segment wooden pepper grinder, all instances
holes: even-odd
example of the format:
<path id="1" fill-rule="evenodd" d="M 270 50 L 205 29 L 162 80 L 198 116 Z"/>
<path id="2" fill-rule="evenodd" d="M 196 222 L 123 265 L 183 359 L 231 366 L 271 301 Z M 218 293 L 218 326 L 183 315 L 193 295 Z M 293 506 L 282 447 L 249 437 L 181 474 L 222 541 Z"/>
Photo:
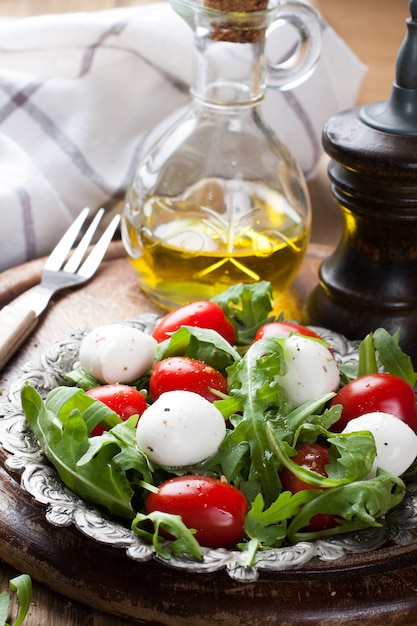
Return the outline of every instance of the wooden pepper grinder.
<path id="1" fill-rule="evenodd" d="M 319 273 L 319 284 L 312 293 L 306 305 L 303 322 L 326 327 L 353 339 L 362 339 L 365 335 L 378 327 L 383 327 L 392 333 L 401 328 L 400 344 L 417 365 L 417 0 L 411 0 L 409 4 L 411 18 L 407 19 L 407 33 L 397 56 L 396 77 L 390 99 L 341 112 L 327 122 L 323 131 L 323 147 L 331 159 L 328 170 L 332 193 L 343 213 L 344 227 L 340 242 L 333 253 L 322 263 Z"/>

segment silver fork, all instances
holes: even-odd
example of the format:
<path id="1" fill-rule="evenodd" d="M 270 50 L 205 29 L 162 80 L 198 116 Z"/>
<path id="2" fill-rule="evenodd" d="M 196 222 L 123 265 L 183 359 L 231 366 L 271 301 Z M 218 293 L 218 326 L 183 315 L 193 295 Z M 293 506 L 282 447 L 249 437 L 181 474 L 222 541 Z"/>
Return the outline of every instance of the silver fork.
<path id="1" fill-rule="evenodd" d="M 77 246 L 70 256 L 72 248 L 77 238 L 81 233 L 89 212 L 87 207 L 79 215 L 62 237 L 46 261 L 41 276 L 41 280 L 38 285 L 1 309 L 0 314 L 0 371 L 11 357 L 35 328 L 42 313 L 48 305 L 53 295 L 63 289 L 80 286 L 85 283 L 94 275 L 100 264 L 117 229 L 120 219 L 119 215 L 115 216 L 91 251 L 85 259 L 86 253 L 104 213 L 104 209 L 99 210 Z"/>

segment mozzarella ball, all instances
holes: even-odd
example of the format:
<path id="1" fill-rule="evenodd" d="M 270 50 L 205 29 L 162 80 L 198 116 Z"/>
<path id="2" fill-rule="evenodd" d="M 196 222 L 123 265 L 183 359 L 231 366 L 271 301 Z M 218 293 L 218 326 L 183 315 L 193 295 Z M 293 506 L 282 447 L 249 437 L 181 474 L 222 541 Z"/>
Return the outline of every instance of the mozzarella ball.
<path id="1" fill-rule="evenodd" d="M 286 339 L 283 345 L 286 368 L 286 374 L 277 377 L 278 382 L 284 389 L 289 400 L 298 406 L 317 397 L 337 390 L 340 383 L 340 372 L 336 361 L 330 350 L 320 342 L 304 337 L 293 335 Z"/>
<path id="2" fill-rule="evenodd" d="M 109 324 L 95 328 L 82 339 L 79 351 L 79 358 L 81 366 L 86 372 L 103 383 L 111 384 L 116 383 L 129 383 L 134 381 L 150 368 L 155 359 L 157 343 L 153 337 L 129 325 L 117 324 Z"/>
<path id="3" fill-rule="evenodd" d="M 396 476 L 402 475 L 410 466 L 417 456 L 417 434 L 405 423 L 392 414 L 381 412 L 371 412 L 351 420 L 341 433 L 349 433 L 361 431 L 367 431 L 371 432 L 374 438 L 376 447 L 376 457 L 371 471 L 367 478 L 375 476 L 377 467 L 381 468 Z"/>
<path id="4" fill-rule="evenodd" d="M 145 453 L 152 462 L 161 465 L 175 467 L 192 465 L 204 460 L 217 451 L 226 434 L 225 421 L 221 413 L 213 404 L 194 392 L 180 390 L 164 392 L 153 404 L 148 407 L 142 415 L 137 425 L 136 440 L 138 448 Z"/>

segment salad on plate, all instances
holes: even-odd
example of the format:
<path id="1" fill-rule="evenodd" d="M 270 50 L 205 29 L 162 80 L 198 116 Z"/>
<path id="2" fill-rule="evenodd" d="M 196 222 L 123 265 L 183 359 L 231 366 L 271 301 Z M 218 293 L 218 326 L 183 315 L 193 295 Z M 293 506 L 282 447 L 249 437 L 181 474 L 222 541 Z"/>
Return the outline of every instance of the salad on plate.
<path id="1" fill-rule="evenodd" d="M 381 526 L 381 520 L 405 499 L 407 478 L 413 474 L 417 450 L 417 414 L 414 388 L 417 376 L 409 357 L 399 348 L 399 336 L 378 328 L 358 343 L 356 360 L 341 362 L 319 330 L 271 314 L 273 301 L 270 283 L 262 282 L 252 285 L 235 285 L 209 301 L 193 302 L 163 316 L 149 333 L 121 322 L 95 328 L 81 339 L 77 364 L 65 374 L 65 382 L 43 396 L 29 381 L 21 387 L 23 413 L 42 451 L 66 487 L 116 520 L 153 548 L 159 558 L 201 562 L 206 548 L 239 551 L 246 568 L 252 566 L 268 551 Z"/>

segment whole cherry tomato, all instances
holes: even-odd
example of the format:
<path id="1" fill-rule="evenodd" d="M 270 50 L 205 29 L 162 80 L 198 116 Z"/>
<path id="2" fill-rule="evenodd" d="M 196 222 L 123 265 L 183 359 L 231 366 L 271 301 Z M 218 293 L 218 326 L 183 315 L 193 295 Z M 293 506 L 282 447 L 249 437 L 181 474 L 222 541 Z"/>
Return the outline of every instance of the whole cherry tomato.
<path id="1" fill-rule="evenodd" d="M 135 388 L 127 385 L 119 384 L 110 384 L 93 388 L 87 391 L 86 394 L 100 401 L 112 410 L 124 421 L 133 415 L 140 414 L 141 416 L 147 407 L 146 401 L 143 395 Z M 90 433 L 90 437 L 100 435 L 106 430 L 98 423 Z"/>
<path id="2" fill-rule="evenodd" d="M 149 384 L 149 389 L 151 396 L 154 401 L 164 392 L 177 390 L 192 391 L 202 396 L 211 402 L 215 400 L 219 400 L 219 396 L 215 395 L 210 389 L 214 389 L 226 394 L 227 392 L 227 380 L 220 372 L 201 361 L 183 356 L 176 356 L 167 358 L 155 363 L 152 369 Z"/>
<path id="3" fill-rule="evenodd" d="M 261 326 L 258 330 L 255 336 L 255 341 L 268 337 L 287 337 L 292 333 L 296 333 L 301 335 L 318 339 L 322 339 L 317 333 L 303 325 L 293 322 L 270 322 Z"/>
<path id="4" fill-rule="evenodd" d="M 325 466 L 329 464 L 329 454 L 326 446 L 317 443 L 301 444 L 295 456 L 290 459 L 300 466 L 316 472 L 322 476 L 327 477 Z M 280 472 L 280 477 L 283 489 L 294 494 L 302 490 L 309 489 L 318 489 L 318 487 L 305 482 L 299 478 L 292 472 L 288 468 L 284 467 Z M 334 527 L 336 523 L 336 516 L 328 514 L 318 514 L 311 517 L 307 530 L 314 532 Z"/>
<path id="5" fill-rule="evenodd" d="M 330 406 L 341 404 L 343 408 L 340 419 L 330 428 L 335 432 L 341 432 L 350 420 L 365 414 L 377 411 L 392 414 L 408 425 L 413 431 L 417 432 L 417 418 L 416 399 L 414 391 L 410 385 L 400 377 L 387 373 L 375 373 L 362 376 L 351 381 L 341 388 L 331 401 Z"/>
<path id="6" fill-rule="evenodd" d="M 162 318 L 156 326 L 151 335 L 159 342 L 163 341 L 182 326 L 189 326 L 214 330 L 218 332 L 223 338 L 233 345 L 235 341 L 235 330 L 233 325 L 227 317 L 219 305 L 210 301 L 197 301 L 182 306 L 172 311 Z"/>
<path id="7" fill-rule="evenodd" d="M 154 511 L 160 511 L 181 516 L 183 522 L 188 528 L 196 530 L 195 538 L 203 546 L 214 548 L 227 548 L 233 546 L 244 537 L 244 521 L 249 508 L 244 494 L 232 485 L 219 479 L 201 476 L 190 475 L 177 477 L 168 480 L 159 485 L 158 493 L 152 493 L 145 499 L 145 507 L 148 514 Z"/>

